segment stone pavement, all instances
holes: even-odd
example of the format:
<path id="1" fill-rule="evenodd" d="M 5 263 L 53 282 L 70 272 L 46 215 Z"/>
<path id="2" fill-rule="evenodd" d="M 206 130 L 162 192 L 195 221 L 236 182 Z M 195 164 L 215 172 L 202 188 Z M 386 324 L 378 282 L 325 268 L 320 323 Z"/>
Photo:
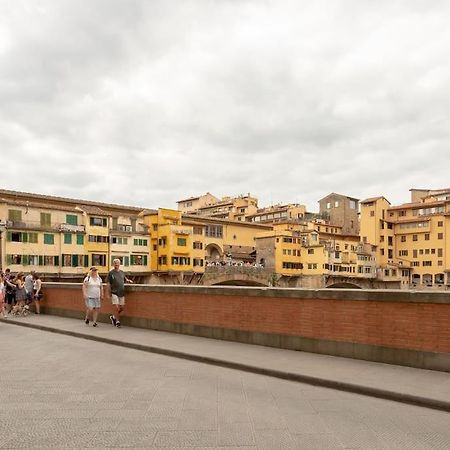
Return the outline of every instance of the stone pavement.
<path id="1" fill-rule="evenodd" d="M 345 391 L 435 408 L 450 412 L 450 373 L 419 369 L 352 359 L 252 345 L 151 330 L 126 327 L 117 330 L 110 324 L 101 324 L 96 328 L 86 325 L 81 320 L 45 315 L 31 315 L 25 318 L 8 319 L 8 322 L 31 327 L 137 349 L 238 369 Z"/>
<path id="2" fill-rule="evenodd" d="M 73 337 L 0 322 L 0 448 L 130 448 L 153 449 L 274 449 L 448 449 L 450 444 L 450 414 L 445 412 L 242 371 Z M 147 330 L 117 329 L 104 325 L 97 329 L 81 327 L 79 322 L 50 317 L 33 317 L 25 320 L 30 323 L 44 322 L 81 328 L 84 333 L 117 333 L 120 339 L 126 339 L 135 332 L 143 339 Z M 152 339 L 162 342 L 167 334 L 151 333 Z M 192 343 L 197 339 L 180 336 Z"/>

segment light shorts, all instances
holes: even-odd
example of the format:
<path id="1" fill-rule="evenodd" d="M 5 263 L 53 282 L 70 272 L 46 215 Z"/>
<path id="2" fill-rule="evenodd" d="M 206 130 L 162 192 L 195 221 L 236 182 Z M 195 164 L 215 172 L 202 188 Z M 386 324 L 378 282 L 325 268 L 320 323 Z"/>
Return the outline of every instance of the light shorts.
<path id="1" fill-rule="evenodd" d="M 111 300 L 113 305 L 117 305 L 124 306 L 125 304 L 125 298 L 124 296 L 120 297 L 115 294 L 111 294 Z"/>
<path id="2" fill-rule="evenodd" d="M 96 298 L 88 297 L 86 301 L 85 302 L 87 308 L 100 308 L 101 304 L 100 302 L 100 298 Z"/>

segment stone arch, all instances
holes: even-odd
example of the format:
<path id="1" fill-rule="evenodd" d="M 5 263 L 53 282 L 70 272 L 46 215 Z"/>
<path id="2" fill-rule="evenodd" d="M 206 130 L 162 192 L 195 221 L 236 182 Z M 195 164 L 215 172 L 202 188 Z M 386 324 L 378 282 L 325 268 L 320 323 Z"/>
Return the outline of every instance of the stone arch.
<path id="1" fill-rule="evenodd" d="M 332 288 L 351 289 L 361 289 L 361 287 L 356 284 L 348 282 L 337 282 L 330 285 L 326 286 L 326 288 Z"/>
<path id="2" fill-rule="evenodd" d="M 210 261 L 215 261 L 220 259 L 223 255 L 223 249 L 218 245 L 214 243 L 209 243 L 205 248 L 206 255 L 206 259 Z"/>

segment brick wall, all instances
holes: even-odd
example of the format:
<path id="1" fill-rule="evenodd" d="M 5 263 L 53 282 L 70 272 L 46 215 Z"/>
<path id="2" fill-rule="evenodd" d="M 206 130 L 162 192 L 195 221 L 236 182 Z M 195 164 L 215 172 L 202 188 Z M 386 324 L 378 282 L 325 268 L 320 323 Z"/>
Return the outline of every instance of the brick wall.
<path id="1" fill-rule="evenodd" d="M 431 293 L 390 291 L 278 289 L 234 287 L 230 288 L 173 286 L 131 286 L 127 293 L 126 317 L 200 326 L 290 336 L 300 336 L 306 338 L 430 352 L 450 353 L 450 295 L 446 293 Z M 44 307 L 62 311 L 83 311 L 84 306 L 79 285 L 48 283 L 45 287 Z M 108 301 L 104 301 L 101 312 L 106 314 L 112 311 Z"/>

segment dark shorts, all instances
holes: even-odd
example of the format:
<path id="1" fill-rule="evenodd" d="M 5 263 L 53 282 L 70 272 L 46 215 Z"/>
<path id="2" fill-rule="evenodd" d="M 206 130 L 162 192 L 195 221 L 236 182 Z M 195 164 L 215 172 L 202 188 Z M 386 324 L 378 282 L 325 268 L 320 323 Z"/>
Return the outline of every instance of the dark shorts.
<path id="1" fill-rule="evenodd" d="M 6 292 L 5 297 L 5 303 L 11 305 L 15 303 L 15 292 Z"/>
<path id="2" fill-rule="evenodd" d="M 29 291 L 31 292 L 27 292 L 26 295 L 26 301 L 28 302 L 32 302 L 33 300 L 33 292 Z"/>

